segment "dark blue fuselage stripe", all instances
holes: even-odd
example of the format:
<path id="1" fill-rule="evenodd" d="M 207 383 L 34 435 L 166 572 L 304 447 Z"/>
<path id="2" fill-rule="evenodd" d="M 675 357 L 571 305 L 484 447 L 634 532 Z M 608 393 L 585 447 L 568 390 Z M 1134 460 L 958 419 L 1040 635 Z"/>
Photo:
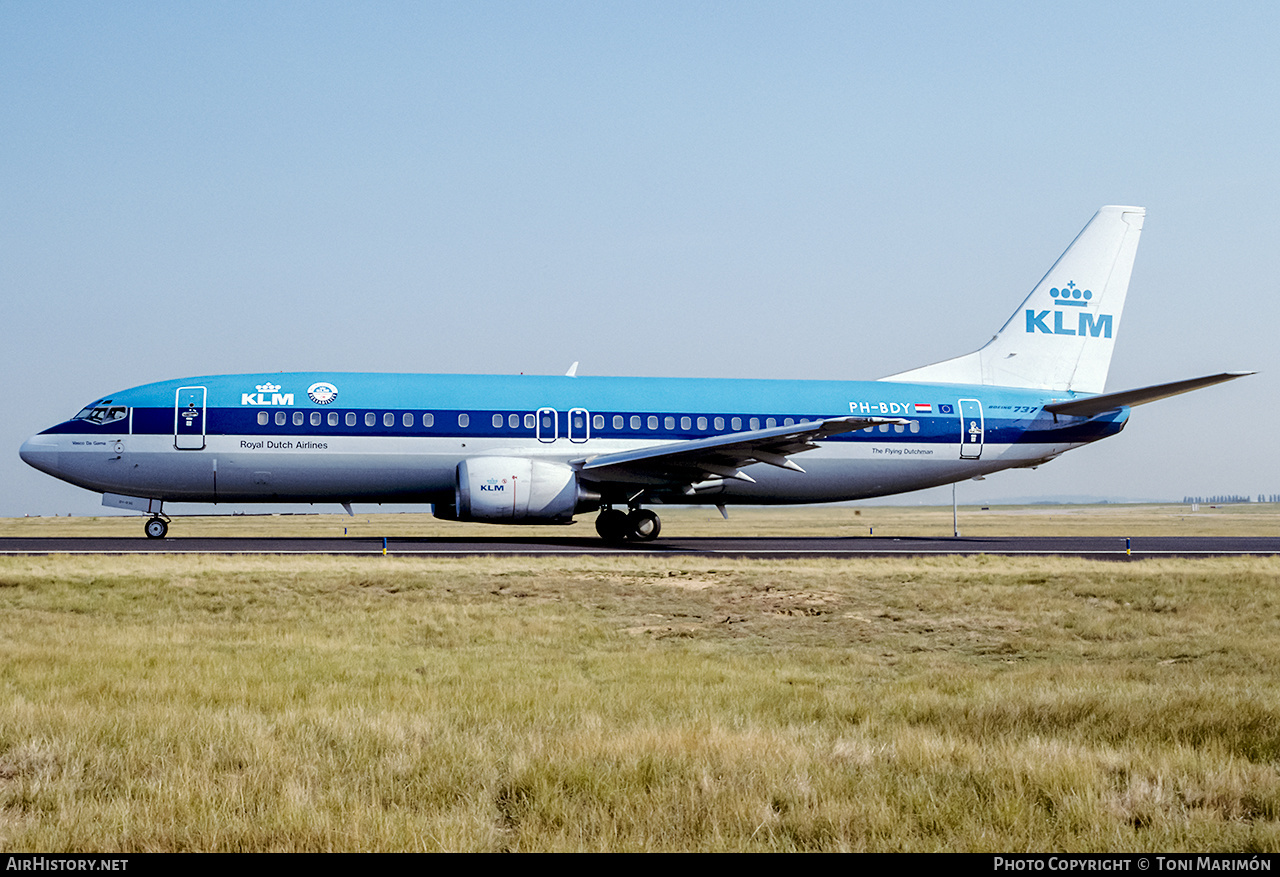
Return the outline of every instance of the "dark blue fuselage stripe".
<path id="1" fill-rule="evenodd" d="M 204 432 L 209 435 L 239 435 L 305 437 L 382 436 L 454 438 L 504 438 L 533 439 L 537 428 L 524 426 L 524 418 L 530 411 L 390 409 L 209 408 Z M 752 417 L 763 427 L 770 416 L 780 425 L 787 416 L 798 422 L 843 415 L 692 414 L 677 412 L 644 412 L 641 429 L 630 429 L 630 419 L 636 412 L 599 412 L 589 413 L 605 417 L 605 427 L 589 429 L 591 439 L 674 441 L 705 438 L 749 429 Z M 1048 415 L 1036 418 L 1000 419 L 986 417 L 982 438 L 986 444 L 1073 443 L 1094 441 L 1120 432 L 1124 421 L 1098 420 L 1055 424 Z M 823 442 L 900 442 L 950 444 L 959 441 L 959 415 L 907 416 L 920 424 L 920 431 L 873 428 L 829 437 Z M 134 408 L 132 435 L 172 435 L 174 431 L 174 408 Z M 71 420 L 47 429 L 44 434 L 75 433 L 110 435 L 129 435 L 128 419 L 100 426 L 84 420 Z M 665 418 L 707 418 L 709 426 L 706 430 L 665 428 Z M 560 441 L 569 441 L 568 411 L 558 412 L 555 433 Z M 743 429 L 710 429 L 715 417 L 723 417 L 727 428 L 735 416 L 741 419 Z M 322 425 L 310 426 L 311 412 L 322 413 Z M 511 414 L 520 416 L 520 426 L 512 428 L 506 425 Z M 650 416 L 658 418 L 659 429 L 643 428 Z M 433 414 L 434 425 L 422 427 L 422 414 Z M 614 415 L 625 418 L 622 430 L 612 427 Z M 338 415 L 338 426 L 327 425 L 327 415 L 332 412 Z M 300 411 L 304 416 L 304 424 L 293 425 L 293 413 Z M 457 426 L 460 413 L 470 416 L 469 426 Z M 281 426 L 274 422 L 276 413 L 285 413 L 287 422 Z M 388 412 L 394 416 L 394 426 L 384 426 L 383 419 Z M 269 412 L 268 424 L 258 424 L 258 413 Z M 345 425 L 348 412 L 357 415 L 354 427 Z M 503 427 L 493 427 L 493 415 L 502 415 Z M 365 416 L 375 414 L 375 426 L 365 426 Z M 414 426 L 403 426 L 404 414 L 412 415 Z"/>

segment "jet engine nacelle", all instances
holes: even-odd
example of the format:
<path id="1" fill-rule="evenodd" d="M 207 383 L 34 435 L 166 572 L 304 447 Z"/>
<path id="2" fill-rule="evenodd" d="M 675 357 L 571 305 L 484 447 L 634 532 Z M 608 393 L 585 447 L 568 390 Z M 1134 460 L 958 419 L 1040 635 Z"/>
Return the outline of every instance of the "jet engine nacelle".
<path id="1" fill-rule="evenodd" d="M 454 510 L 457 520 L 469 521 L 520 523 L 570 523 L 575 512 L 590 510 L 598 505 L 599 495 L 580 486 L 575 470 L 562 463 L 527 458 L 494 456 L 469 458 L 458 463 Z"/>

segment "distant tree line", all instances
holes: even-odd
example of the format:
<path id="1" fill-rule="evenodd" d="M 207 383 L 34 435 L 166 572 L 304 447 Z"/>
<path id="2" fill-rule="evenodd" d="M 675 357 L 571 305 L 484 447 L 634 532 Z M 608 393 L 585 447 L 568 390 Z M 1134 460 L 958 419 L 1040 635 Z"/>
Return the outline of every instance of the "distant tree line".
<path id="1" fill-rule="evenodd" d="M 1280 494 L 1272 494 L 1268 495 L 1258 494 L 1256 500 L 1248 495 L 1216 495 L 1207 497 L 1195 496 L 1184 496 L 1183 503 L 1221 504 L 1258 502 L 1259 503 L 1280 503 Z"/>

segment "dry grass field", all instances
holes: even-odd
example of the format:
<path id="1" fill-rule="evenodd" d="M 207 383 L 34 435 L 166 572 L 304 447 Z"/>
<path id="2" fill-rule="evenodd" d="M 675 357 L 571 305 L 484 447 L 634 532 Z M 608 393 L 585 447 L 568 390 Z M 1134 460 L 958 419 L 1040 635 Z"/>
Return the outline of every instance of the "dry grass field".
<path id="1" fill-rule="evenodd" d="M 1280 558 L 1100 562 L 987 557 L 889 560 L 751 561 L 632 557 L 524 559 L 303 558 L 162 556 L 0 558 L 0 848 L 7 850 L 657 850 L 1280 851 Z M 893 509 L 838 510 L 844 527 L 873 518 L 921 527 Z M 326 523 L 323 519 L 260 518 L 257 525 Z"/>

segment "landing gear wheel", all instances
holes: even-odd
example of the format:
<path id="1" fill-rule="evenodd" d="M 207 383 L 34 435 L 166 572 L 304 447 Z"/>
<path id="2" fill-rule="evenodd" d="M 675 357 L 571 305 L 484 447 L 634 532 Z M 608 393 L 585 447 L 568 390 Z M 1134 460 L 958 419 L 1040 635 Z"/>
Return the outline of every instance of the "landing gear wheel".
<path id="1" fill-rule="evenodd" d="M 158 517 L 153 517 L 146 522 L 145 527 L 145 533 L 148 538 L 158 539 L 166 537 L 168 527 L 167 522 Z"/>
<path id="2" fill-rule="evenodd" d="M 627 515 L 628 535 L 632 540 L 644 542 L 651 541 L 657 538 L 661 530 L 660 518 L 651 510 L 643 509 L 635 509 Z"/>
<path id="3" fill-rule="evenodd" d="M 605 509 L 598 516 L 595 523 L 597 532 L 604 541 L 611 544 L 622 544 L 627 537 L 630 527 L 626 513 L 613 509 Z"/>

